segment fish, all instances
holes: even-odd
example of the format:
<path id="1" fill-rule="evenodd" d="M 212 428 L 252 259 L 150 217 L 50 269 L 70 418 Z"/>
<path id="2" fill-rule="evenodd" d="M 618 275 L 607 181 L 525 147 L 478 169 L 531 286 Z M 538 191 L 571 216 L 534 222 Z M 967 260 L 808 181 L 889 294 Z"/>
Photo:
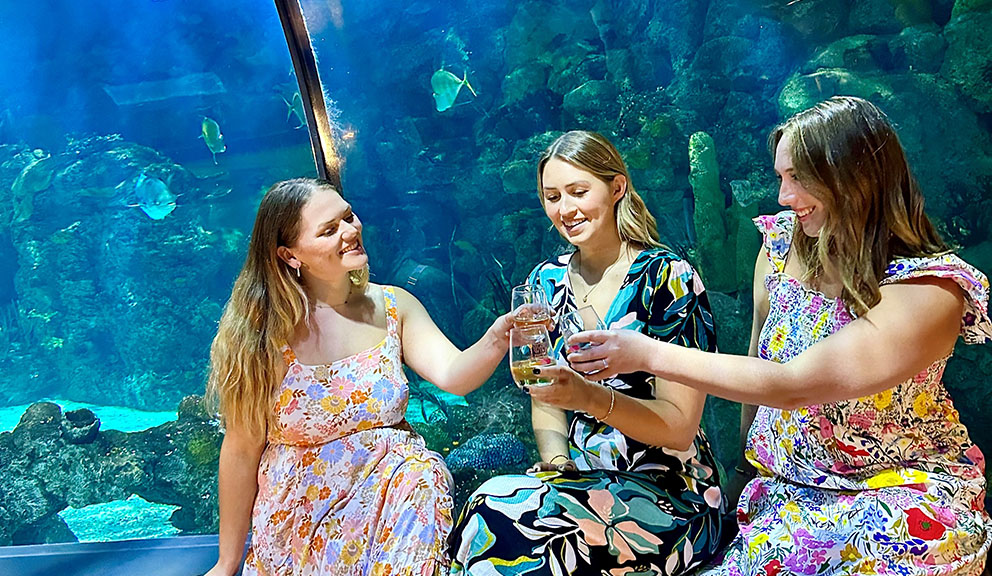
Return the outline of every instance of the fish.
<path id="1" fill-rule="evenodd" d="M 138 203 L 130 206 L 140 208 L 153 220 L 162 220 L 175 210 L 177 196 L 171 192 L 167 184 L 157 177 L 149 176 L 143 171 L 139 176 L 134 186 L 134 190 Z"/>
<path id="2" fill-rule="evenodd" d="M 284 96 L 283 99 L 287 106 L 287 121 L 289 121 L 295 114 L 298 124 L 295 129 L 305 128 L 307 124 L 301 96 L 299 92 L 295 92 L 293 95 L 291 100 L 287 100 Z"/>
<path id="3" fill-rule="evenodd" d="M 440 112 L 447 110 L 453 106 L 463 85 L 467 87 L 474 97 L 479 97 L 467 79 L 467 70 L 461 79 L 451 72 L 446 70 L 442 67 L 433 74 L 431 78 L 431 85 L 436 106 L 437 111 Z"/>
<path id="4" fill-rule="evenodd" d="M 203 117 L 201 124 L 201 133 L 200 138 L 203 138 L 208 149 L 213 155 L 214 164 L 217 164 L 216 153 L 222 153 L 226 151 L 226 145 L 224 142 L 224 137 L 217 122 L 209 117 Z"/>

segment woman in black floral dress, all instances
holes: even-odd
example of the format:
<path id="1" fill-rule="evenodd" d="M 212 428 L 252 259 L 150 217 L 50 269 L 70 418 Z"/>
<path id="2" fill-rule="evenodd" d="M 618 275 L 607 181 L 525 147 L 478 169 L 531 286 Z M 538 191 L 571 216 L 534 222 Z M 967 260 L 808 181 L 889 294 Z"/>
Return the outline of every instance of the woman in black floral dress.
<path id="1" fill-rule="evenodd" d="M 622 374 L 602 382 L 592 382 L 562 363 L 540 370 L 553 384 L 528 389 L 533 398 L 532 419 L 542 459 L 527 475 L 502 476 L 487 481 L 471 497 L 452 535 L 453 574 L 494 575 L 681 574 L 713 557 L 721 538 L 720 517 L 725 505 L 715 459 L 699 424 L 705 396 L 682 386 L 659 381 L 645 372 Z M 615 148 L 602 135 L 571 131 L 552 143 L 537 166 L 542 204 L 551 222 L 577 250 L 542 263 L 530 275 L 529 282 L 543 286 L 556 316 L 591 304 L 609 328 L 635 330 L 661 340 L 710 351 L 716 348 L 712 314 L 701 281 L 692 266 L 659 244 L 655 221 L 630 183 L 627 169 Z M 563 360 L 563 339 L 557 328 L 552 332 L 555 356 Z"/>

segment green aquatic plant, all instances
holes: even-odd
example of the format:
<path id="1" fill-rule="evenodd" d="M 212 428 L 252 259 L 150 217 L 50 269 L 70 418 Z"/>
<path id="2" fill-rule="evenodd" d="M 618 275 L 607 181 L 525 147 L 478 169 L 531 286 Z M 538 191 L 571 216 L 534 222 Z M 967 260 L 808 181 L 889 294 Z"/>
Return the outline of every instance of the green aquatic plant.
<path id="1" fill-rule="evenodd" d="M 189 458 L 190 463 L 198 467 L 208 466 L 218 461 L 220 454 L 220 435 L 203 432 L 196 432 L 189 441 L 186 448 Z"/>
<path id="2" fill-rule="evenodd" d="M 750 282 L 752 265 L 758 248 L 759 239 L 749 221 L 751 217 L 756 216 L 756 205 L 751 187 L 738 183 L 735 187 L 742 195 L 728 204 L 721 188 L 714 141 L 706 132 L 697 132 L 690 137 L 689 146 L 690 182 L 694 199 L 693 222 L 696 238 L 696 251 L 699 269 L 708 289 L 724 292 L 734 292 L 746 288 Z"/>

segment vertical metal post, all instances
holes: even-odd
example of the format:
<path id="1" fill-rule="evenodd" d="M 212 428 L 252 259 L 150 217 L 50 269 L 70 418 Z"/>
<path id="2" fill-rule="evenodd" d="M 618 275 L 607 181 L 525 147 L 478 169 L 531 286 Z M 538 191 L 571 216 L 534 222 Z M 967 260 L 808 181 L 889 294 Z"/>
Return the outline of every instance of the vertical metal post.
<path id="1" fill-rule="evenodd" d="M 299 0 L 274 0 L 276 5 L 286 38 L 299 86 L 300 93 L 306 117 L 314 159 L 319 177 L 330 182 L 340 191 L 341 187 L 340 161 L 333 138 L 315 58 Z"/>

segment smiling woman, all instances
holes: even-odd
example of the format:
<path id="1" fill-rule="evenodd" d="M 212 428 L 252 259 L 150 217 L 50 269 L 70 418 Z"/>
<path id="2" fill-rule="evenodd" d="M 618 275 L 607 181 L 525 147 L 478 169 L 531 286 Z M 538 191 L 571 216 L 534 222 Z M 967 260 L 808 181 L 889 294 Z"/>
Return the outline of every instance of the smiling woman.
<path id="1" fill-rule="evenodd" d="M 212 348 L 209 393 L 218 400 L 226 428 L 220 459 L 220 557 L 209 576 L 234 574 L 240 565 L 243 543 L 250 526 L 253 537 L 242 574 L 307 573 L 364 574 L 389 572 L 433 576 L 448 564 L 444 543 L 451 526 L 450 475 L 442 460 L 404 420 L 409 394 L 403 363 L 446 392 L 463 395 L 484 384 L 506 352 L 510 316 L 500 316 L 478 342 L 463 352 L 454 347 L 436 326 L 418 300 L 400 288 L 370 284 L 361 221 L 336 189 L 321 180 L 297 179 L 274 184 L 261 201 L 245 263 L 224 314 Z"/>
<path id="2" fill-rule="evenodd" d="M 524 388 L 532 396 L 532 422 L 541 460 L 524 475 L 498 476 L 483 484 L 469 500 L 453 534 L 453 574 L 511 573 L 521 575 L 615 573 L 683 574 L 712 557 L 721 541 L 724 500 L 712 449 L 699 426 L 705 395 L 676 384 L 660 386 L 648 373 L 629 371 L 604 380 L 605 362 L 580 374 L 565 365 L 577 351 L 565 346 L 566 332 L 561 321 L 551 332 L 553 352 L 563 363 L 538 369 L 549 384 Z M 638 333 L 686 347 L 716 350 L 713 318 L 701 280 L 689 264 L 659 244 L 655 220 L 631 184 L 626 165 L 613 145 L 600 134 L 575 130 L 560 137 L 545 152 L 538 164 L 539 193 L 547 218 L 576 250 L 537 265 L 528 280 L 544 291 L 558 318 L 590 307 L 613 330 Z"/>

